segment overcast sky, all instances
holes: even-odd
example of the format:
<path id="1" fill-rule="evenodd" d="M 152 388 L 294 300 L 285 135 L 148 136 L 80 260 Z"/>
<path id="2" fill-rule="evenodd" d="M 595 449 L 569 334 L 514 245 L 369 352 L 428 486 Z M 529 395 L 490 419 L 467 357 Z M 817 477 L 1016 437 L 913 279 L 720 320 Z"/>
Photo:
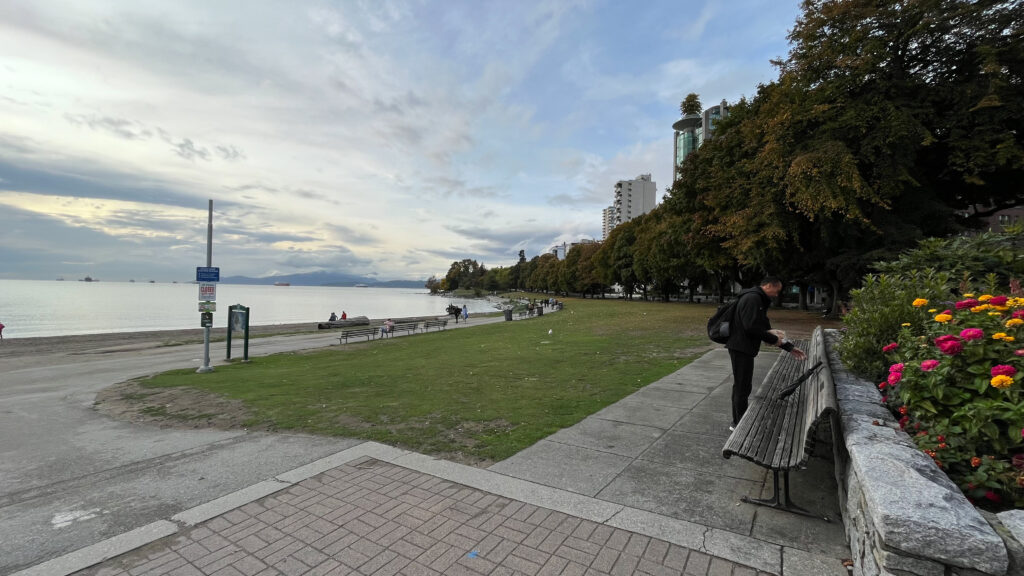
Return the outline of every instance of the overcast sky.
<path id="1" fill-rule="evenodd" d="M 679 118 L 679 103 L 688 92 L 698 92 L 705 106 L 756 94 L 757 85 L 778 77 L 769 60 L 788 53 L 786 36 L 798 15 L 798 0 L 643 0 L 568 0 L 296 1 L 0 0 L 0 278 L 138 280 L 191 280 L 206 260 L 207 200 L 214 201 L 213 263 L 225 275 L 263 276 L 325 270 L 394 279 L 421 279 L 446 272 L 453 259 L 472 258 L 489 267 L 514 265 L 519 249 L 532 257 L 559 243 L 601 237 L 601 210 L 611 204 L 615 182 L 651 172 L 662 198 L 672 175 L 672 123 Z"/>

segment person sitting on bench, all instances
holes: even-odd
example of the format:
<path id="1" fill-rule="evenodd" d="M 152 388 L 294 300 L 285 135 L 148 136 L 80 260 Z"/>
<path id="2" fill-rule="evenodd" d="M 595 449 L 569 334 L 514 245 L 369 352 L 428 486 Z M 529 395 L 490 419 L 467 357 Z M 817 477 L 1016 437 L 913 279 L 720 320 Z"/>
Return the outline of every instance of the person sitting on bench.
<path id="1" fill-rule="evenodd" d="M 394 328 L 394 323 L 389 317 L 383 324 L 381 328 L 381 336 L 383 337 L 393 332 Z"/>

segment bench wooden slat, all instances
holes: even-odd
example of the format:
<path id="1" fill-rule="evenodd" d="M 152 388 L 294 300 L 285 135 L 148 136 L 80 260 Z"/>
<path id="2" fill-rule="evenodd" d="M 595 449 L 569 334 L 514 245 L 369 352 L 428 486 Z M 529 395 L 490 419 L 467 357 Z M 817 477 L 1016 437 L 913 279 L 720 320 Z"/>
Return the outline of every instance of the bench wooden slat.
<path id="1" fill-rule="evenodd" d="M 824 361 L 818 372 L 801 385 L 798 390 L 786 398 L 779 398 L 779 393 L 798 378 L 806 367 L 792 355 L 781 353 L 751 400 L 748 410 L 724 446 L 723 454 L 726 458 L 735 455 L 774 470 L 789 470 L 803 465 L 813 450 L 818 424 L 837 409 L 834 386 L 825 356 L 823 332 L 819 326 L 810 343 L 797 343 L 808 352 L 808 366 L 820 360 Z"/>
<path id="2" fill-rule="evenodd" d="M 372 340 L 376 335 L 379 329 L 380 328 L 366 326 L 368 327 L 346 330 L 339 334 L 339 343 L 347 343 L 348 338 L 353 337 L 365 337 L 369 340 Z"/>

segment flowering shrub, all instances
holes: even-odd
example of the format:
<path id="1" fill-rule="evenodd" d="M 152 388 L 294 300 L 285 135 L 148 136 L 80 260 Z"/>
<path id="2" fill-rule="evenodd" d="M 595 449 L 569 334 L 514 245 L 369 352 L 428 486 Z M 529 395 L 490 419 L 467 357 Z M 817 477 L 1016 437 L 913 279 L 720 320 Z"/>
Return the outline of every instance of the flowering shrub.
<path id="1" fill-rule="evenodd" d="M 1024 507 L 1024 297 L 965 294 L 962 300 L 928 309 L 927 299 L 917 297 L 911 305 L 919 317 L 900 326 L 898 339 L 880 350 L 892 363 L 884 382 L 878 384 L 886 402 L 899 417 L 900 424 L 913 438 L 918 447 L 932 457 L 976 504 L 993 508 Z"/>

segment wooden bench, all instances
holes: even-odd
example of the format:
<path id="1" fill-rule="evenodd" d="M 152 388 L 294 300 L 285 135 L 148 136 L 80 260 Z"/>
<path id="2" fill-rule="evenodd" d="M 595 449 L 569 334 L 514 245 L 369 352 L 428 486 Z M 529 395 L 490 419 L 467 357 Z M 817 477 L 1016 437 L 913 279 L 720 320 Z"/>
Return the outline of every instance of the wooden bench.
<path id="1" fill-rule="evenodd" d="M 381 327 L 382 331 L 381 334 L 385 337 L 391 337 L 395 332 L 402 331 L 409 333 L 415 333 L 418 327 L 418 322 L 409 322 L 407 323 L 398 323 L 394 324 L 390 331 L 386 332 L 383 331 L 383 326 Z"/>
<path id="2" fill-rule="evenodd" d="M 369 340 L 374 339 L 380 328 L 367 326 L 358 328 L 346 330 L 339 334 L 339 343 L 347 343 L 348 338 L 353 337 L 365 337 Z"/>
<path id="3" fill-rule="evenodd" d="M 437 328 L 438 330 L 445 329 L 448 322 L 447 318 L 442 319 L 425 320 L 423 324 L 423 328 L 424 332 L 428 331 L 431 328 Z"/>
<path id="4" fill-rule="evenodd" d="M 741 498 L 745 502 L 767 506 L 810 516 L 823 517 L 812 513 L 792 503 L 789 492 L 789 471 L 804 466 L 814 450 L 819 425 L 826 419 L 830 419 L 833 446 L 836 441 L 838 407 L 834 384 L 827 357 L 823 329 L 819 326 L 815 330 L 808 346 L 798 343 L 807 353 L 807 360 L 801 361 L 783 351 L 752 398 L 748 409 L 726 442 L 722 452 L 725 459 L 735 455 L 772 470 L 774 483 L 773 497 L 768 499 Z M 783 495 L 780 499 L 780 471 L 784 485 Z"/>

